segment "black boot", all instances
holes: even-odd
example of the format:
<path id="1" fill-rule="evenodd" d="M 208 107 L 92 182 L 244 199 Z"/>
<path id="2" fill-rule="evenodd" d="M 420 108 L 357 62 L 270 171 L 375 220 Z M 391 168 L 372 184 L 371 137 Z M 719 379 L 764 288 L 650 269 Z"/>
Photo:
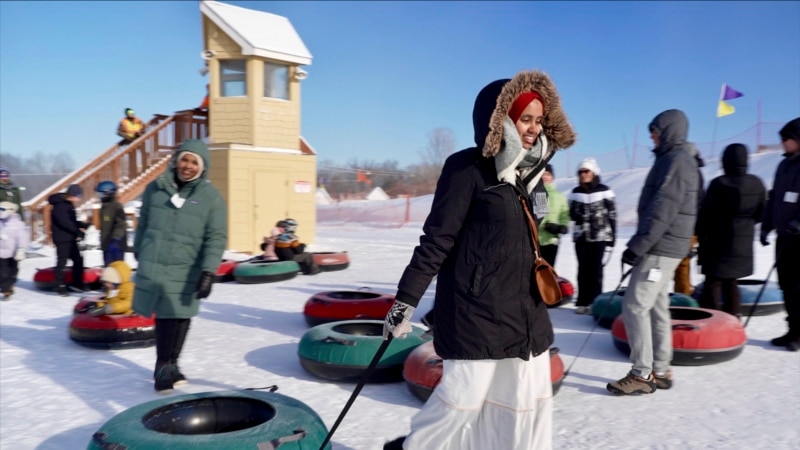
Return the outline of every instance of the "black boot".
<path id="1" fill-rule="evenodd" d="M 790 332 L 782 336 L 771 340 L 771 344 L 775 346 L 786 346 L 796 339 L 796 337 Z"/>
<path id="2" fill-rule="evenodd" d="M 403 450 L 403 444 L 406 438 L 405 436 L 396 439 L 392 441 L 385 443 L 383 447 L 383 450 Z"/>
<path id="3" fill-rule="evenodd" d="M 155 334 L 157 358 L 154 372 L 155 390 L 161 392 L 173 389 L 173 376 L 170 361 L 172 350 L 175 346 L 175 342 L 177 325 L 177 320 L 173 319 L 155 319 Z"/>
<path id="4" fill-rule="evenodd" d="M 169 364 L 157 364 L 155 371 L 155 377 L 154 388 L 157 392 L 162 393 L 167 393 L 173 390 L 173 381 L 171 369 Z"/>
<path id="5" fill-rule="evenodd" d="M 170 358 L 169 362 L 173 380 L 173 384 L 176 386 L 187 384 L 188 382 L 186 378 L 180 371 L 177 362 L 183 347 L 190 325 L 190 319 L 177 319 L 177 324 L 175 332 L 175 340 L 174 345 L 170 353 Z"/>

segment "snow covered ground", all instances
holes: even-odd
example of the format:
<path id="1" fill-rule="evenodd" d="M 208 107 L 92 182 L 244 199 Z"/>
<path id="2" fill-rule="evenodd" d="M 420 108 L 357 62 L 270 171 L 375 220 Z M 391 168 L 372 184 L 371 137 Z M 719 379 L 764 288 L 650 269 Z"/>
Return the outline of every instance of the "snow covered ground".
<path id="1" fill-rule="evenodd" d="M 747 328 L 748 342 L 742 354 L 734 360 L 714 365 L 674 367 L 676 379 L 674 389 L 640 397 L 613 397 L 604 389 L 607 382 L 624 376 L 631 364 L 613 345 L 609 330 L 594 326 L 591 316 L 575 315 L 573 304 L 550 310 L 562 359 L 571 370 L 555 399 L 554 448 L 561 449 L 678 449 L 691 448 L 740 449 L 800 449 L 800 354 L 770 346 L 769 340 L 786 332 L 785 313 L 753 317 Z M 297 355 L 297 344 L 308 328 L 301 313 L 306 300 L 317 292 L 364 288 L 391 295 L 418 239 L 422 223 L 415 221 L 400 227 L 318 223 L 318 238 L 311 251 L 348 251 L 352 263 L 347 270 L 303 277 L 277 283 L 245 285 L 234 283 L 217 283 L 192 324 L 180 365 L 191 382 L 169 395 L 278 385 L 280 393 L 305 402 L 331 427 L 356 384 L 323 381 L 302 370 Z M 36 269 L 54 265 L 53 248 L 32 249 L 29 258 L 22 262 L 17 292 L 11 301 L 0 303 L 0 449 L 85 449 L 93 433 L 113 416 L 140 403 L 164 397 L 153 391 L 152 375 L 155 349 L 97 350 L 77 345 L 68 338 L 68 329 L 77 296 L 63 297 L 36 289 L 31 282 Z M 386 440 L 408 433 L 410 419 L 422 404 L 402 383 L 366 385 L 333 438 L 333 450 L 378 450 Z M 603 179 L 616 190 L 623 215 L 632 212 L 645 169 L 616 173 Z M 605 274 L 604 291 L 616 288 L 621 276 L 619 259 L 632 228 L 624 227 Z M 577 271 L 571 241 L 561 246 L 556 267 L 560 274 L 574 282 Z M 751 278 L 765 278 L 772 264 L 774 246 L 763 247 L 755 242 L 756 271 Z M 753 169 L 768 185 L 780 155 L 754 156 Z M 433 285 L 413 317 L 417 321 L 432 305 Z M 102 263 L 99 250 L 85 251 L 87 267 Z M 556 180 L 562 191 L 572 188 L 573 180 Z M 703 280 L 694 267 L 691 273 L 695 284 Z M 718 174 L 711 167 L 706 175 L 706 182 Z"/>

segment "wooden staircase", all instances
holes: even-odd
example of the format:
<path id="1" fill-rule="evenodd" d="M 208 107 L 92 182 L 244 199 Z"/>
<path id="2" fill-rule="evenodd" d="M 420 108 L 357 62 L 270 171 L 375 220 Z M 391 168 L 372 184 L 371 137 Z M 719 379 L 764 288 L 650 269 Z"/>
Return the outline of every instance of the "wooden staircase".
<path id="1" fill-rule="evenodd" d="M 95 189 L 98 183 L 105 180 L 113 181 L 118 187 L 117 200 L 124 204 L 139 197 L 149 183 L 157 178 L 168 166 L 174 151 L 185 139 L 202 139 L 208 137 L 208 119 L 206 110 L 185 110 L 176 112 L 173 116 L 155 115 L 146 125 L 146 133 L 125 147 L 116 144 L 88 163 L 64 177 L 29 201 L 24 204 L 30 221 L 31 240 L 51 243 L 50 234 L 50 213 L 51 207 L 48 202 L 50 195 L 63 191 L 71 184 L 78 184 L 83 188 L 84 194 L 80 204 L 76 208 L 79 216 L 84 215 L 90 218 L 96 227 L 99 227 L 99 200 L 95 194 Z"/>

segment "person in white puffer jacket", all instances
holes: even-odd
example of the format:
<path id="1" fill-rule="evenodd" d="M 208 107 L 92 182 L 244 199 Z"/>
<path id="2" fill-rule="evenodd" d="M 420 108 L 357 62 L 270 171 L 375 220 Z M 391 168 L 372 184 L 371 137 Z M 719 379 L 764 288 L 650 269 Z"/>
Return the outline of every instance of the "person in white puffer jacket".
<path id="1" fill-rule="evenodd" d="M 0 203 L 0 291 L 3 296 L 3 300 L 9 300 L 14 291 L 14 287 L 17 281 L 18 267 L 18 263 L 26 257 L 25 250 L 28 246 L 29 240 L 25 226 L 17 212 L 17 204 L 10 202 L 4 201 Z"/>

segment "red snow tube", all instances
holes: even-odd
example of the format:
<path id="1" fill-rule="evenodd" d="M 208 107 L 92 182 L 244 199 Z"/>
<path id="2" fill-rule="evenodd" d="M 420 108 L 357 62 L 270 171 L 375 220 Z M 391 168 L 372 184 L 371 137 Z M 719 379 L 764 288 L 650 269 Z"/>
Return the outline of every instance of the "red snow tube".
<path id="1" fill-rule="evenodd" d="M 93 348 L 108 349 L 142 348 L 153 346 L 155 342 L 155 317 L 147 318 L 135 314 L 129 315 L 116 314 L 112 315 L 93 316 L 85 312 L 90 303 L 99 300 L 101 297 L 85 297 L 78 302 L 74 309 L 74 315 L 69 327 L 69 337 L 78 344 Z"/>
<path id="2" fill-rule="evenodd" d="M 403 376 L 411 393 L 421 400 L 426 401 L 441 378 L 443 369 L 442 360 L 435 352 L 433 341 L 428 341 L 415 348 L 406 358 L 403 367 Z M 551 377 L 553 396 L 557 393 L 565 377 L 563 361 L 558 354 L 559 348 L 550 348 Z"/>
<path id="3" fill-rule="evenodd" d="M 217 270 L 215 278 L 215 282 L 224 282 L 235 281 L 235 276 L 234 278 L 233 272 L 239 262 L 232 260 L 223 260 Z"/>
<path id="4" fill-rule="evenodd" d="M 551 305 L 547 305 L 547 308 L 554 308 L 570 303 L 573 299 L 575 291 L 573 284 L 565 278 L 559 276 L 558 281 L 562 296 L 562 300 L 555 304 Z"/>
<path id="5" fill-rule="evenodd" d="M 747 339 L 744 329 L 738 318 L 727 313 L 711 309 L 680 307 L 670 307 L 672 327 L 673 353 L 672 365 L 707 365 L 727 361 L 736 357 L 742 352 Z M 630 349 L 622 317 L 621 315 L 614 320 L 611 330 L 615 346 L 625 354 L 630 354 Z"/>
<path id="6" fill-rule="evenodd" d="M 324 272 L 344 270 L 349 266 L 350 261 L 347 252 L 313 252 L 312 257 L 315 263 L 319 266 L 320 270 Z"/>
<path id="7" fill-rule="evenodd" d="M 391 307 L 395 299 L 393 295 L 384 294 L 366 291 L 332 291 L 328 292 L 321 292 L 314 295 L 306 302 L 304 309 L 304 315 L 307 323 L 311 326 L 337 321 L 362 319 L 383 320 Z"/>
<path id="8" fill-rule="evenodd" d="M 55 267 L 48 267 L 50 268 L 37 269 L 33 279 L 35 285 L 38 289 L 45 290 L 55 290 L 57 287 L 55 279 Z M 84 268 L 83 279 L 85 286 L 92 290 L 100 289 L 101 285 L 100 278 L 103 268 L 101 267 L 88 267 Z M 64 268 L 64 281 L 67 285 L 72 284 L 72 268 L 69 266 Z"/>

